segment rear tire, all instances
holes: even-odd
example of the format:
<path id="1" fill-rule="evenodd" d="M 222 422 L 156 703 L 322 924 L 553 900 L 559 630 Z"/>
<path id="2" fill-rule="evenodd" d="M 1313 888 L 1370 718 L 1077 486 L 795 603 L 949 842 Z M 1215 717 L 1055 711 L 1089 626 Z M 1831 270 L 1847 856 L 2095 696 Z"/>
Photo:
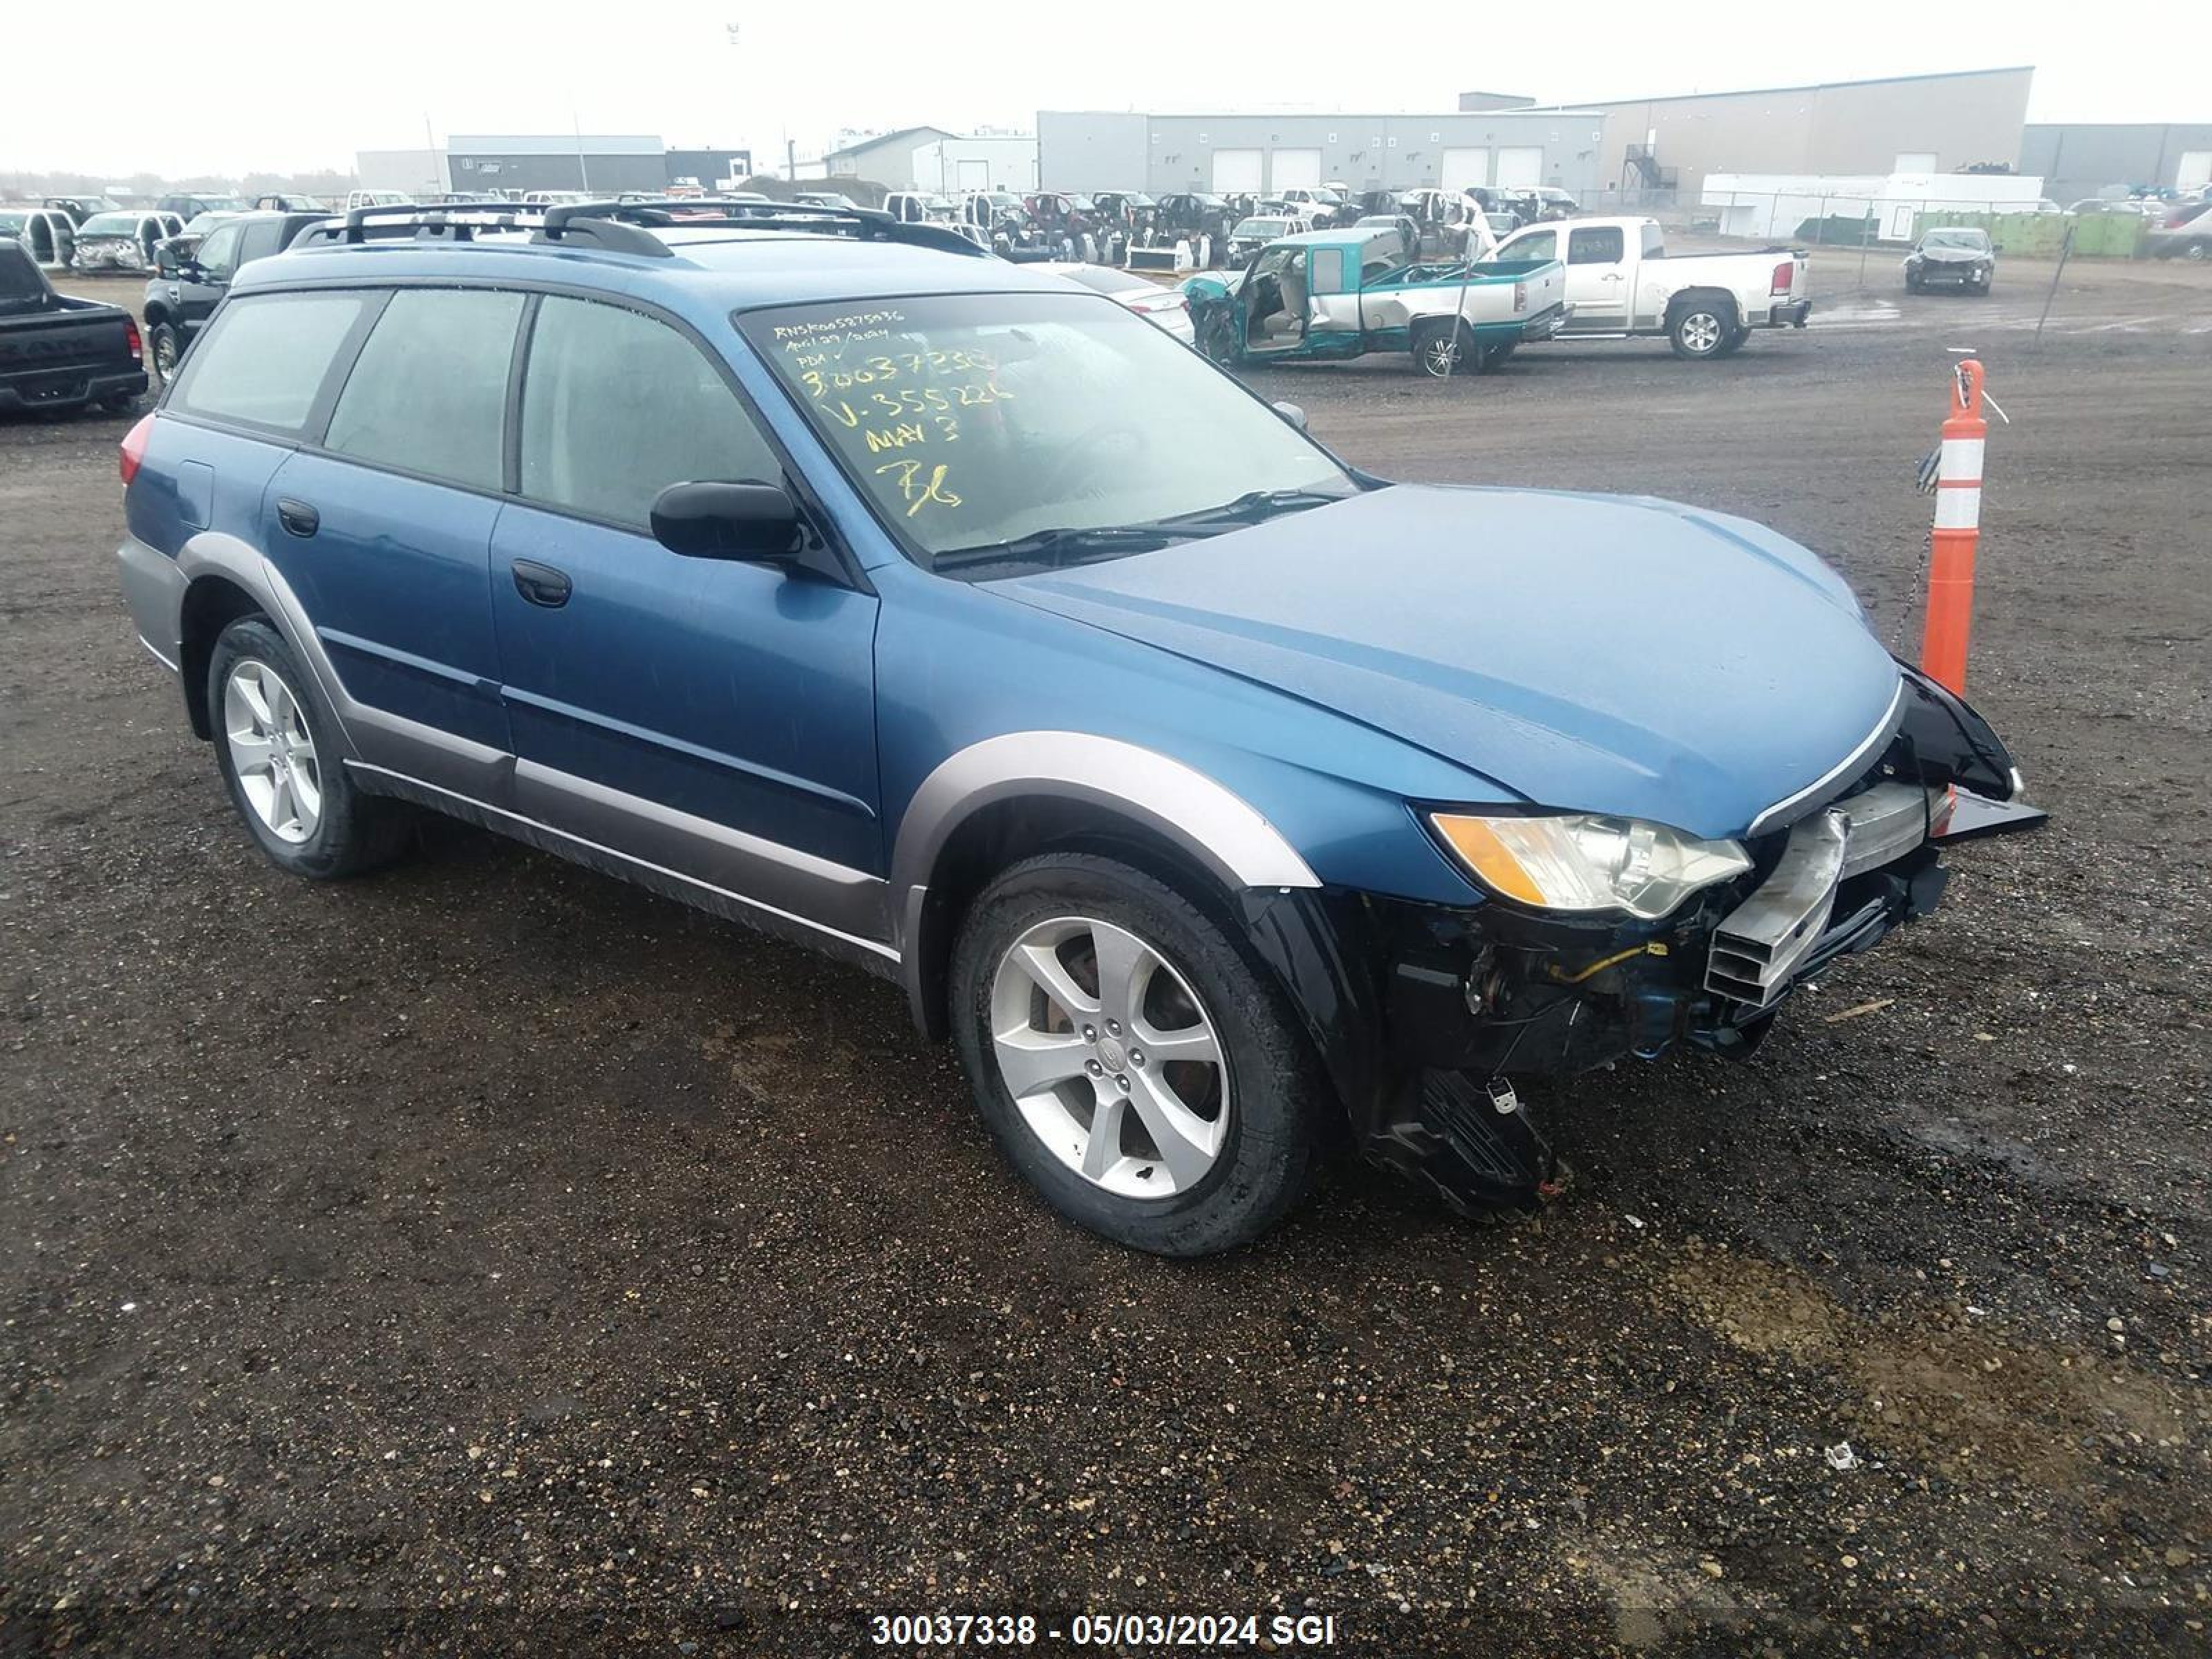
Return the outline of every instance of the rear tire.
<path id="1" fill-rule="evenodd" d="M 1206 1255 L 1249 1243 L 1285 1214 L 1306 1187 L 1330 1092 L 1318 1061 L 1279 990 L 1243 945 L 1175 889 L 1121 862 L 1090 854 L 1057 854 L 1027 860 L 1000 874 L 969 908 L 954 945 L 949 992 L 955 1044 L 987 1127 L 1002 1153 L 1057 1211 L 1080 1226 L 1131 1248 L 1173 1257 Z"/>
<path id="2" fill-rule="evenodd" d="M 1693 361 L 1709 360 L 1722 355 L 1723 346 L 1730 331 L 1738 325 L 1731 310 L 1716 302 L 1693 301 L 1684 304 L 1668 331 L 1671 349 L 1679 358 Z"/>
<path id="3" fill-rule="evenodd" d="M 337 735 L 304 691 L 310 682 L 281 635 L 262 617 L 250 615 L 230 623 L 216 641 L 209 664 L 208 705 L 220 770 L 234 805 L 263 852 L 282 869 L 309 879 L 336 879 L 364 872 L 393 860 L 411 839 L 412 816 L 403 804 L 361 792 L 340 760 Z"/>
<path id="4" fill-rule="evenodd" d="M 1444 379 L 1480 373 L 1486 365 L 1482 353 L 1476 348 L 1472 331 L 1463 324 L 1449 319 L 1428 320 L 1414 327 L 1410 342 L 1414 363 L 1420 372 L 1430 378 Z"/>

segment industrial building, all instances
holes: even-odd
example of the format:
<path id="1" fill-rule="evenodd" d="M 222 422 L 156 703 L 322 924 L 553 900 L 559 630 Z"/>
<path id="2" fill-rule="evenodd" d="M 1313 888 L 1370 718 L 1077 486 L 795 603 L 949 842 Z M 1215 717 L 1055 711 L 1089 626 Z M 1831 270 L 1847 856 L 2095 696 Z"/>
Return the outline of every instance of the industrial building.
<path id="1" fill-rule="evenodd" d="M 925 125 L 860 139 L 797 167 L 799 177 L 828 180 L 843 178 L 867 180 L 892 191 L 921 190 L 945 192 L 986 189 L 1028 192 L 1038 188 L 1038 149 L 1036 138 L 1026 134 L 983 132 L 963 136 Z"/>
<path id="2" fill-rule="evenodd" d="M 448 137 L 446 149 L 452 190 L 464 193 L 511 193 L 537 191 L 576 191 L 611 196 L 623 191 L 659 191 L 668 183 L 663 141 L 656 135 L 457 135 Z"/>
<path id="3" fill-rule="evenodd" d="M 518 196 L 534 191 L 582 191 L 607 196 L 631 191 L 658 192 L 673 185 L 695 185 L 708 190 L 734 186 L 753 173 L 750 150 L 715 147 L 667 149 L 658 136 L 562 135 L 453 135 L 444 147 L 357 152 L 356 170 L 362 187 L 422 196 L 453 193 Z"/>
<path id="4" fill-rule="evenodd" d="M 1507 108 L 1427 114 L 1314 113 L 1173 115 L 1100 112 L 1040 111 L 1037 118 L 1038 176 L 1043 188 L 1080 191 L 1133 187 L 1156 195 L 1182 191 L 1270 192 L 1335 181 L 1353 190 L 1555 185 L 1578 195 L 1598 181 L 1601 117 L 1589 110 Z"/>
<path id="5" fill-rule="evenodd" d="M 2020 161 L 2033 68 L 2022 66 L 1674 96 L 1580 100 L 1557 113 L 1597 112 L 1602 118 L 1595 182 L 1605 188 L 1674 190 L 1694 200 L 1708 173 L 1756 172 L 1845 175 L 1946 173 L 1991 164 L 2009 167 Z M 1461 98 L 1462 109 L 1498 117 L 1505 95 L 1470 92 Z"/>
<path id="6" fill-rule="evenodd" d="M 2034 124 L 2026 127 L 2021 153 L 2021 171 L 2042 174 L 2049 193 L 2062 203 L 2133 189 L 2170 188 L 2188 192 L 2212 182 L 2212 124 Z"/>

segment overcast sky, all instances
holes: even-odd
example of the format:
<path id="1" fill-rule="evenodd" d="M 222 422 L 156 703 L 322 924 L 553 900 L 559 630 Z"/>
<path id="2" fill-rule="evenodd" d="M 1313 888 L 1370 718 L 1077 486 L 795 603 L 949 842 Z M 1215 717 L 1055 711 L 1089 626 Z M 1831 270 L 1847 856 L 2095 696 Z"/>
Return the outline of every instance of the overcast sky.
<path id="1" fill-rule="evenodd" d="M 550 0 L 488 6 L 468 0 L 257 1 L 113 0 L 83 9 L 56 0 L 8 0 L 1 32 L 0 170 L 70 168 L 115 175 L 350 168 L 356 150 L 416 146 L 452 131 L 658 133 L 673 145 L 750 145 L 764 163 L 792 137 L 805 156 L 846 128 L 1032 126 L 1037 108 L 1382 111 L 1449 110 L 1465 88 L 1525 93 L 1545 101 L 1656 94 L 2027 64 L 2036 65 L 2030 120 L 2212 120 L 2202 0 L 2105 0 L 2090 10 L 2045 0 L 1867 0 L 1759 12 L 1593 0 L 1563 15 L 1545 5 L 1381 8 L 1358 0 L 1072 3 L 1067 0 L 826 1 Z M 106 70 L 135 46 L 151 76 L 135 98 Z M 1390 20 L 1407 15 L 1436 21 L 1418 33 Z"/>

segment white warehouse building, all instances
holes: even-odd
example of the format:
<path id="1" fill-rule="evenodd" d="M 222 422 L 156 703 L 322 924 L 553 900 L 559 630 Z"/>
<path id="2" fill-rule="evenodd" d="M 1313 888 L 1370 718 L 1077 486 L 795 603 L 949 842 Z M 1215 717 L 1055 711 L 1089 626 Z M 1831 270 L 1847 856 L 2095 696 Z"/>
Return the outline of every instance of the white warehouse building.
<path id="1" fill-rule="evenodd" d="M 1176 114 L 1041 111 L 1037 118 L 1038 174 L 1042 189 L 1081 191 L 1137 188 L 1156 194 L 1185 191 L 1277 193 L 1292 188 L 1339 181 L 1355 191 L 1432 186 L 1560 187 L 1577 196 L 1596 185 L 1604 118 L 1590 111 L 1508 108 L 1425 114 Z"/>

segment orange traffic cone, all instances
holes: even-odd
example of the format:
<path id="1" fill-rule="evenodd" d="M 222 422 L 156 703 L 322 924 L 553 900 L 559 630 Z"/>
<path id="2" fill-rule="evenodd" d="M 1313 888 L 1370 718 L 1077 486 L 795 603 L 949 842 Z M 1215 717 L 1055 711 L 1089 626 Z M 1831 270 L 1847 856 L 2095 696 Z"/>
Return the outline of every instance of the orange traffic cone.
<path id="1" fill-rule="evenodd" d="M 1955 694 L 1964 695 L 1971 620 L 1986 423 L 1982 415 L 1984 367 L 1970 357 L 1956 364 L 1948 416 L 1942 425 L 1921 668 Z"/>

